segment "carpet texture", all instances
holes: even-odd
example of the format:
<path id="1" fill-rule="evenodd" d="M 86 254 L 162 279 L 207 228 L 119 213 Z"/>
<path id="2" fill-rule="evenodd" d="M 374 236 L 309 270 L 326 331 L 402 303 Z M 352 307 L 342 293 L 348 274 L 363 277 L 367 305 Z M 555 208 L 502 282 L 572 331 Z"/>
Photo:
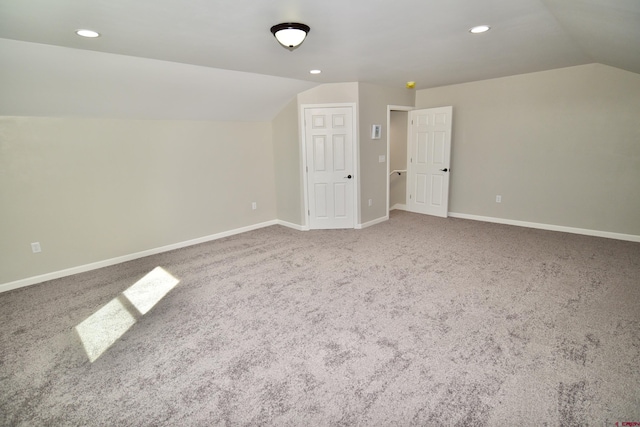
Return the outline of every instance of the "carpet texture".
<path id="1" fill-rule="evenodd" d="M 296 231 L 274 226 L 0 294 L 0 424 L 7 426 L 158 426 L 181 425 L 392 426 L 412 425 L 435 426 L 611 426 L 640 421 L 640 244 L 458 219 L 445 219 L 394 211 L 388 221 L 363 230 Z M 151 309 L 139 300 L 163 286 L 160 279 L 134 286 L 158 266 L 179 281 Z M 114 342 L 91 362 L 85 335 L 93 333 L 97 346 Z M 92 322 L 82 334 L 78 328 Z"/>

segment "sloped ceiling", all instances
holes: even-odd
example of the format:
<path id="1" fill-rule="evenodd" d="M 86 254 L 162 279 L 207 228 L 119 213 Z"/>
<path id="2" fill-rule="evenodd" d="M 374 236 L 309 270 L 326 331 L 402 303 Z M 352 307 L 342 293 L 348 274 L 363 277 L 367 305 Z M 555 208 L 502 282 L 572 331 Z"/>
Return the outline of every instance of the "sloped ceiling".
<path id="1" fill-rule="evenodd" d="M 298 93 L 316 85 L 315 83 L 281 77 L 211 68 L 186 64 L 10 40 L 0 38 L 0 115 L 10 116 L 102 117 L 128 119 L 244 121 L 269 121 Z"/>
<path id="2" fill-rule="evenodd" d="M 397 1 L 345 0 L 187 0 L 179 2 L 174 0 L 26 0 L 0 2 L 0 38 L 200 66 L 218 70 L 210 74 L 224 87 L 242 88 L 242 83 L 219 70 L 230 70 L 282 78 L 281 84 L 291 83 L 292 91 L 322 83 L 358 81 L 402 88 L 407 80 L 416 81 L 419 89 L 598 62 L 640 74 L 640 0 L 403 0 Z M 290 21 L 304 22 L 312 28 L 309 36 L 300 48 L 291 52 L 279 46 L 269 31 L 271 25 Z M 98 39 L 84 39 L 73 34 L 77 28 L 90 28 L 102 33 Z M 493 29 L 483 35 L 472 35 L 467 30 L 477 24 L 489 24 Z M 261 76 L 252 97 L 259 100 L 262 90 L 269 91 L 270 83 Z M 314 67 L 323 70 L 317 77 L 308 73 Z"/>
<path id="3" fill-rule="evenodd" d="M 566 34 L 574 40 L 578 48 L 582 50 L 592 61 L 627 70 L 636 73 L 640 73 L 640 0 L 544 0 L 545 5 L 556 18 Z"/>

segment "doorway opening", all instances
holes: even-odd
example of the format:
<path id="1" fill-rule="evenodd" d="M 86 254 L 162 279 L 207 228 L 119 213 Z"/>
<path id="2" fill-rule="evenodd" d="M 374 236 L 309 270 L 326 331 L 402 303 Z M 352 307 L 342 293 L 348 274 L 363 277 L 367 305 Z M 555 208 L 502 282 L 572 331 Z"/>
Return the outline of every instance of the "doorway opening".
<path id="1" fill-rule="evenodd" d="M 412 212 L 447 217 L 448 213 L 450 170 L 450 160 L 452 125 L 452 106 L 424 109 L 413 109 L 408 107 L 388 106 L 388 139 L 387 148 L 388 160 L 387 195 L 387 213 L 393 209 L 402 209 Z M 404 188 L 406 197 L 401 196 Z"/>
<path id="2" fill-rule="evenodd" d="M 387 108 L 387 157 L 388 161 L 387 180 L 387 218 L 390 210 L 398 209 L 401 210 L 407 210 L 406 194 L 407 176 L 407 157 L 409 121 L 409 112 L 415 108 L 406 106 L 389 105 Z"/>

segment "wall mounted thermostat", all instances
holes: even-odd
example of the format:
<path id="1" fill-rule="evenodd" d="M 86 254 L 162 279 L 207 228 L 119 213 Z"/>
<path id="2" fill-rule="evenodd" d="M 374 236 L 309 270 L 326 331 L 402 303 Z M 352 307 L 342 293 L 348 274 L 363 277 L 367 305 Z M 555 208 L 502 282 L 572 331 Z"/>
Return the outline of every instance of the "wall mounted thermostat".
<path id="1" fill-rule="evenodd" d="M 373 124 L 372 127 L 371 139 L 380 139 L 381 135 L 381 125 L 377 125 Z"/>

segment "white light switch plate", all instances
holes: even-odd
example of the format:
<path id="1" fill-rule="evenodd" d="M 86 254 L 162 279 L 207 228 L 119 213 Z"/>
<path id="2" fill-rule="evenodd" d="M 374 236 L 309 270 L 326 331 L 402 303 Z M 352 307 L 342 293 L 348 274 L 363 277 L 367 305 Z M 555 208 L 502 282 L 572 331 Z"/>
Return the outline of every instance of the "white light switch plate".
<path id="1" fill-rule="evenodd" d="M 379 163 L 384 163 L 386 159 L 386 156 L 384 155 L 380 155 L 379 158 Z"/>

